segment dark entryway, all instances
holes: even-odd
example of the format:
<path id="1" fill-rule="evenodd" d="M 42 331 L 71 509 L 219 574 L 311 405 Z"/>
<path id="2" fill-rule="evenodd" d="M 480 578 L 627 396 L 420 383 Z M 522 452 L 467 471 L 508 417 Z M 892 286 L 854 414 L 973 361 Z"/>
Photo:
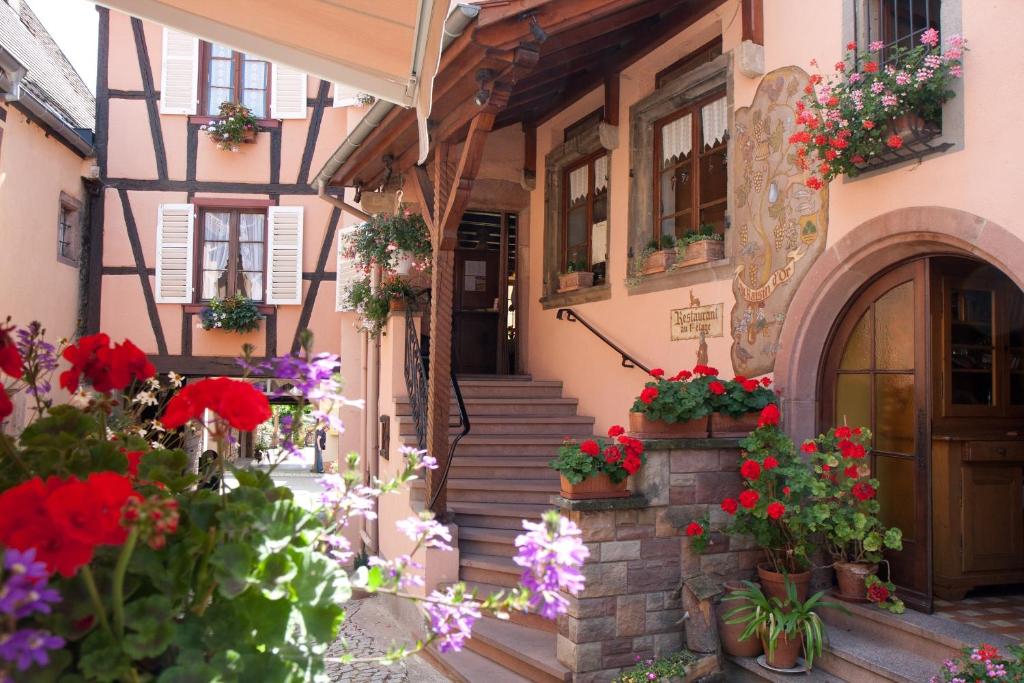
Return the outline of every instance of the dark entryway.
<path id="1" fill-rule="evenodd" d="M 455 255 L 453 310 L 453 366 L 459 374 L 515 374 L 518 368 L 516 343 L 517 337 L 516 273 L 517 215 L 510 213 L 472 211 L 464 214 L 458 229 L 458 244 Z"/>

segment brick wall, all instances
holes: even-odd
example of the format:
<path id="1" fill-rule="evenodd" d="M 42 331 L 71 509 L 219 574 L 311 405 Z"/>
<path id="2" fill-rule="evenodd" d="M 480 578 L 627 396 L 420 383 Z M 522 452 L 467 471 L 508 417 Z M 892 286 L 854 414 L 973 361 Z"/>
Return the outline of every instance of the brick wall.
<path id="1" fill-rule="evenodd" d="M 674 652 L 684 646 L 683 627 L 679 622 L 685 614 L 677 591 L 683 579 L 702 573 L 718 581 L 751 577 L 761 554 L 750 541 L 713 533 L 711 547 L 701 556 L 691 551 L 684 530 L 687 523 L 709 512 L 713 528 L 719 528 L 727 515 L 718 508 L 722 497 L 735 496 L 740 488 L 738 441 L 731 439 L 685 439 L 646 441 L 648 462 L 630 481 L 633 497 L 595 501 L 571 501 L 555 498 L 567 516 L 579 525 L 591 555 L 584 567 L 587 588 L 577 597 L 570 597 L 569 613 L 558 621 L 558 659 L 574 673 L 574 682 L 583 683 L 612 680 L 620 670 L 633 665 L 637 657 L 646 658 Z"/>

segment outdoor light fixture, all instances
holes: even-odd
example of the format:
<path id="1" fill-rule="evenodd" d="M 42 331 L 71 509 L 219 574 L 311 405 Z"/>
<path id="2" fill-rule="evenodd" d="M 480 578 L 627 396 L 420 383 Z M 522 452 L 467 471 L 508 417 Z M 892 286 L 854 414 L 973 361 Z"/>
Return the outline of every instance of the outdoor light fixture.
<path id="1" fill-rule="evenodd" d="M 479 69 L 475 75 L 475 79 L 480 87 L 474 99 L 475 103 L 479 106 L 484 106 L 490 100 L 491 92 L 485 85 L 495 77 L 495 72 L 490 69 Z"/>
<path id="2" fill-rule="evenodd" d="M 533 36 L 538 43 L 542 44 L 548 39 L 549 35 L 539 24 L 535 14 L 531 14 L 529 17 L 530 30 Z"/>

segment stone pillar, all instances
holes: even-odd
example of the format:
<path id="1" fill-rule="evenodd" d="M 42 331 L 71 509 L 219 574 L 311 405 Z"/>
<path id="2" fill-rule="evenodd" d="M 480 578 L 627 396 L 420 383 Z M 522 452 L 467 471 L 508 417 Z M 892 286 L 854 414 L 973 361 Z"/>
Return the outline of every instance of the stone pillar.
<path id="1" fill-rule="evenodd" d="M 683 582 L 701 576 L 700 581 L 716 585 L 728 580 L 752 577 L 759 552 L 746 539 L 733 539 L 714 532 L 711 546 L 703 556 L 691 551 L 684 529 L 688 523 L 710 512 L 713 527 L 722 528 L 719 503 L 724 496 L 735 496 L 740 488 L 738 440 L 730 439 L 646 440 L 647 463 L 631 480 L 632 497 L 586 501 L 569 501 L 556 496 L 553 502 L 580 527 L 591 555 L 583 567 L 587 587 L 578 597 L 570 597 L 569 612 L 558 621 L 557 659 L 572 671 L 574 683 L 609 682 L 623 669 L 631 667 L 638 657 L 646 659 L 678 651 L 683 645 L 685 627 L 691 630 L 686 639 L 701 643 L 715 642 L 714 620 L 684 619 L 685 613 L 681 599 Z"/>

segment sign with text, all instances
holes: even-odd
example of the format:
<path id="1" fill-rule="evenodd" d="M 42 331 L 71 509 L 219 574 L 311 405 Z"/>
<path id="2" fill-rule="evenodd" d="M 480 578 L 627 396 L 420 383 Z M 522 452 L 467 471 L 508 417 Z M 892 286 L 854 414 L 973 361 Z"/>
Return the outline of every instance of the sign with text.
<path id="1" fill-rule="evenodd" d="M 671 341 L 698 339 L 703 331 L 704 337 L 723 337 L 723 303 L 703 305 L 671 310 Z"/>

